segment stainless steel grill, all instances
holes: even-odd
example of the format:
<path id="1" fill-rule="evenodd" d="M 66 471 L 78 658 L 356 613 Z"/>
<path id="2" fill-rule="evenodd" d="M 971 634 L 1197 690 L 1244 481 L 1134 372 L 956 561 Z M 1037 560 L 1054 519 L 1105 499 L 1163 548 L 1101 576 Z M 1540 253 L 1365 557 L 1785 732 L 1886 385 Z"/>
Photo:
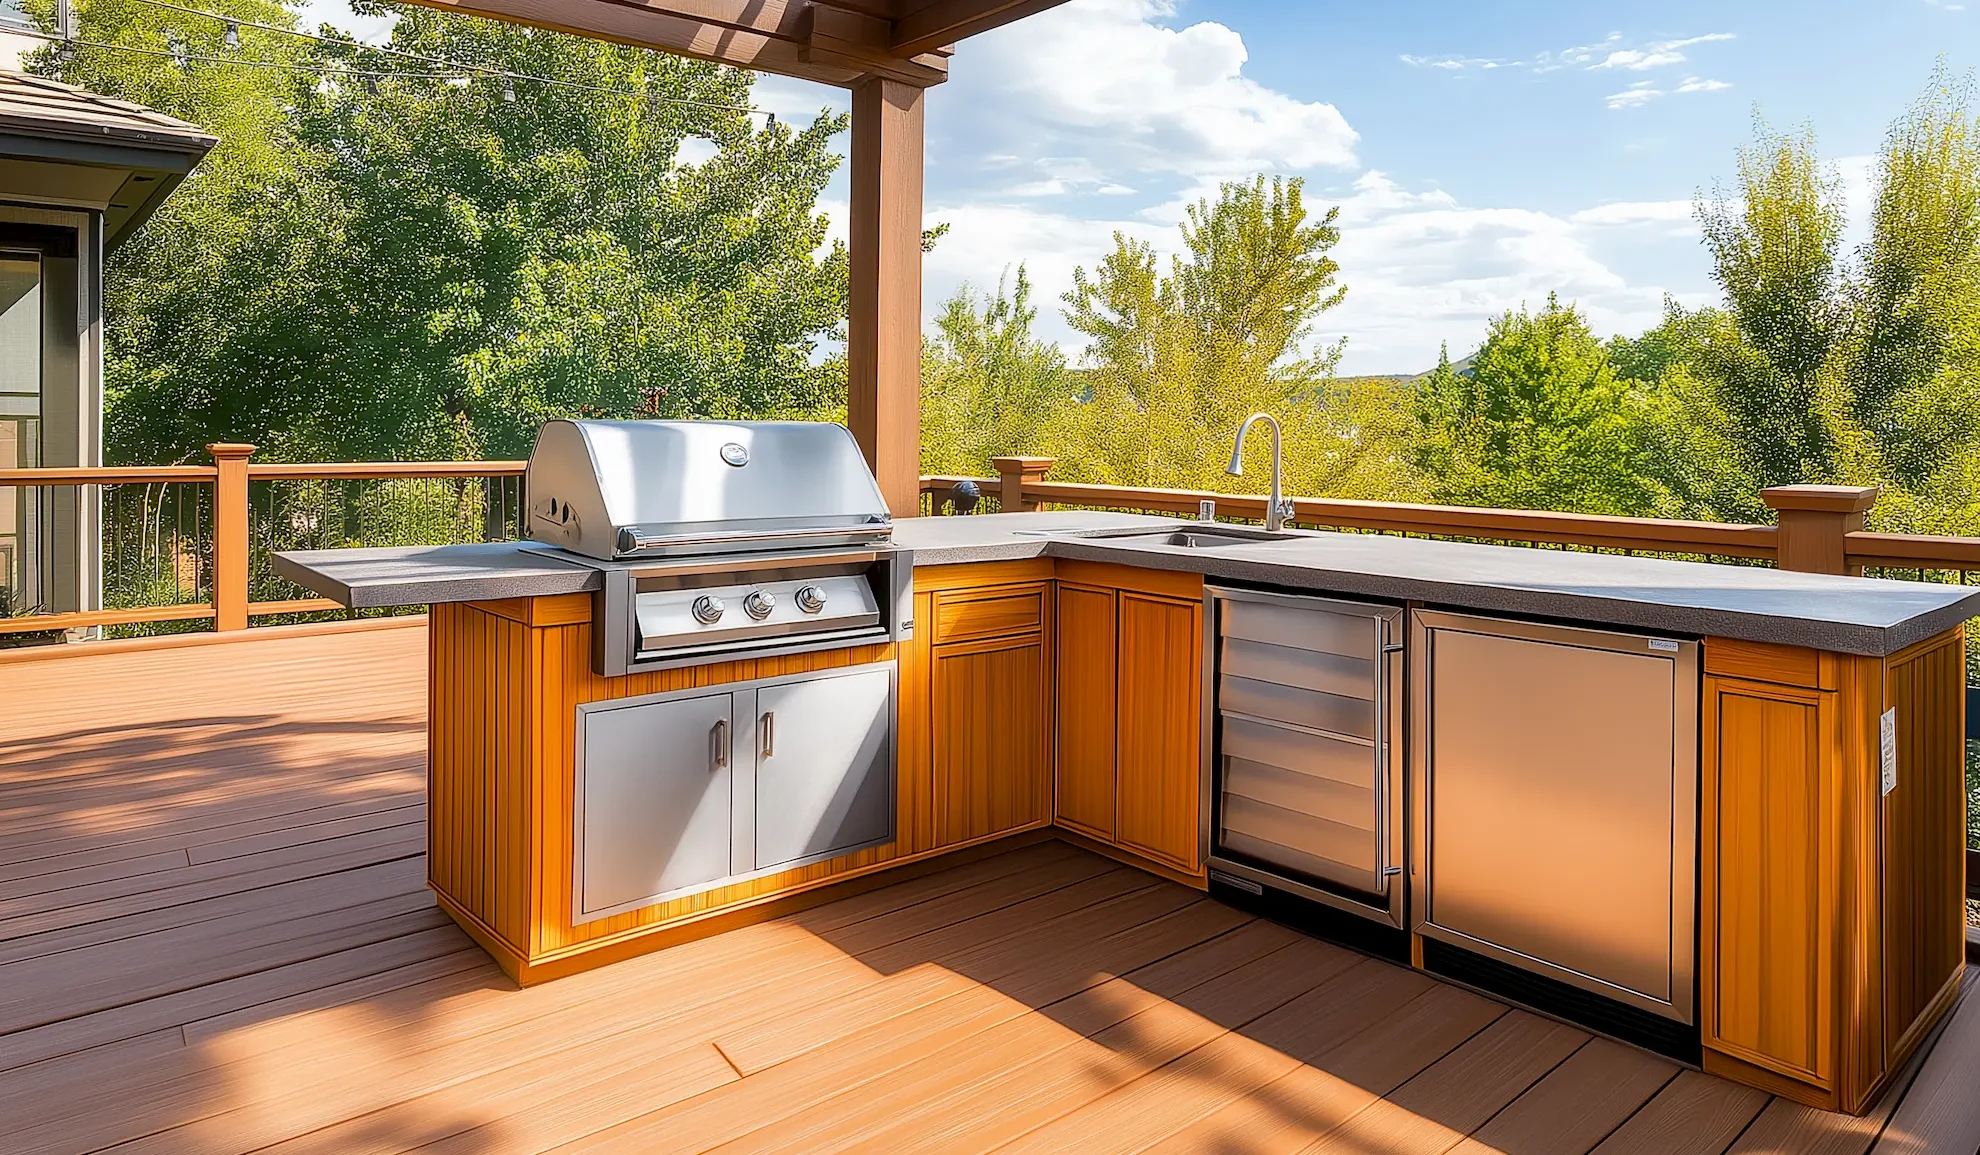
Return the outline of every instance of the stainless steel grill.
<path id="1" fill-rule="evenodd" d="M 528 466 L 529 537 L 562 557 L 603 571 L 604 588 L 594 601 L 594 667 L 607 676 L 747 655 L 779 654 L 904 638 L 911 629 L 911 556 L 891 545 L 891 518 L 877 485 L 847 429 L 833 424 L 788 422 L 555 421 L 544 424 Z"/>

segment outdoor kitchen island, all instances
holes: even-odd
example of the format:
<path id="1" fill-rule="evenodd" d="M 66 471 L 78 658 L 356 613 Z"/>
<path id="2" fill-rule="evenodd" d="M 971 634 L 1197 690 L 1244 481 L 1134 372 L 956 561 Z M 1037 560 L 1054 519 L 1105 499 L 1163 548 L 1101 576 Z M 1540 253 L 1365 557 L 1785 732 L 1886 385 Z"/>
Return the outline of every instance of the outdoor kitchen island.
<path id="1" fill-rule="evenodd" d="M 1963 967 L 1963 620 L 1980 611 L 1980 595 L 1948 587 L 1595 555 L 1322 533 L 1236 541 L 1168 519 L 1071 511 L 896 521 L 891 544 L 912 556 L 912 627 L 884 643 L 606 676 L 597 671 L 592 637 L 603 576 L 521 544 L 286 555 L 285 574 L 351 606 L 431 604 L 430 880 L 444 908 L 520 982 L 538 981 L 743 924 L 1028 839 L 1062 838 L 1237 903 L 1302 898 L 1314 919 L 1288 918 L 1434 973 L 1699 1063 L 1709 1072 L 1831 1110 L 1863 1110 L 1952 1004 Z M 891 829 L 848 850 L 590 919 L 579 916 L 579 725 L 597 704 L 863 669 L 892 672 Z M 1460 686 L 1432 667 L 1455 675 L 1506 654 L 1515 694 L 1494 707 L 1512 720 L 1462 749 L 1503 777 L 1509 741 L 1545 729 L 1533 769 L 1546 783 L 1479 823 L 1460 820 L 1519 790 L 1430 751 L 1461 746 L 1437 728 L 1478 721 Z M 1337 616 L 1355 606 L 1413 631 L 1364 649 L 1255 628 L 1217 589 L 1324 598 Z M 1608 728 L 1646 739 L 1666 776 L 1616 795 L 1664 824 L 1655 838 L 1622 813 L 1532 839 L 1532 816 L 1586 819 L 1612 776 L 1605 752 L 1561 773 L 1559 738 L 1605 740 Z M 1518 631 L 1590 631 L 1567 671 L 1675 689 L 1649 724 L 1588 718 L 1576 684 L 1529 660 L 1542 640 Z M 1281 788 L 1289 771 L 1308 774 L 1309 824 L 1336 842 L 1285 832 L 1286 857 L 1270 861 L 1238 851 L 1236 811 Z M 1356 783 L 1341 759 L 1267 755 L 1257 736 L 1270 728 L 1366 756 L 1367 778 Z M 1480 848 L 1519 859 L 1468 890 L 1448 864 L 1481 862 Z M 688 748 L 704 769 L 764 745 L 758 732 L 746 743 Z M 1307 726 L 1299 709 L 1367 704 L 1349 721 Z M 1603 920 L 1661 904 L 1668 912 L 1627 926 Z M 776 801 L 758 784 L 749 802 L 763 822 Z M 1466 632 L 1463 621 L 1510 623 L 1503 632 Z M 1343 687 L 1356 678 L 1376 687 L 1360 700 Z"/>

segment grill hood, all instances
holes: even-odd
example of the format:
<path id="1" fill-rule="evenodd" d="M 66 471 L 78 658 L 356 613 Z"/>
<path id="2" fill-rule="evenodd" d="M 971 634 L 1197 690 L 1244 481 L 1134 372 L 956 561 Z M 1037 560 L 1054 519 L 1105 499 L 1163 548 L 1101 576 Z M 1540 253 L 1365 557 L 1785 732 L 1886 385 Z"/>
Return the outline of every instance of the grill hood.
<path id="1" fill-rule="evenodd" d="M 876 542 L 890 537 L 890 513 L 850 432 L 837 424 L 796 422 L 600 421 L 559 419 L 544 423 L 527 467 L 530 538 L 603 560 Z"/>

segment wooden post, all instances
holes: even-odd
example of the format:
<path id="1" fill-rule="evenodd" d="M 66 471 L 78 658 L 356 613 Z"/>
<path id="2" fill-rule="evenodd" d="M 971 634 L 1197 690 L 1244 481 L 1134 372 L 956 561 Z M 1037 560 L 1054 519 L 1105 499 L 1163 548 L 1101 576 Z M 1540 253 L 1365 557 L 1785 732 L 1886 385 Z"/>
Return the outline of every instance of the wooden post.
<path id="1" fill-rule="evenodd" d="M 1038 503 L 1028 500 L 1024 494 L 1024 484 L 1042 481 L 1056 459 L 1047 457 L 1009 456 L 991 458 L 992 465 L 998 471 L 1001 481 L 999 495 L 1001 512 L 1022 512 L 1036 509 Z"/>
<path id="2" fill-rule="evenodd" d="M 853 88 L 848 326 L 848 424 L 878 480 L 884 498 L 896 518 L 920 513 L 920 392 L 924 104 L 922 88 L 874 77 Z"/>
<path id="3" fill-rule="evenodd" d="M 213 505 L 214 568 L 213 593 L 216 611 L 215 628 L 220 631 L 245 630 L 248 626 L 248 557 L 251 532 L 247 467 L 254 445 L 233 443 L 214 443 L 205 447 L 217 467 Z"/>
<path id="4" fill-rule="evenodd" d="M 1864 529 L 1866 512 L 1873 506 L 1879 494 L 1878 488 L 1834 485 L 1787 485 L 1764 489 L 1760 495 L 1767 506 L 1776 511 L 1778 532 L 1777 566 L 1782 570 L 1860 576 L 1863 568 L 1848 564 L 1845 534 Z"/>

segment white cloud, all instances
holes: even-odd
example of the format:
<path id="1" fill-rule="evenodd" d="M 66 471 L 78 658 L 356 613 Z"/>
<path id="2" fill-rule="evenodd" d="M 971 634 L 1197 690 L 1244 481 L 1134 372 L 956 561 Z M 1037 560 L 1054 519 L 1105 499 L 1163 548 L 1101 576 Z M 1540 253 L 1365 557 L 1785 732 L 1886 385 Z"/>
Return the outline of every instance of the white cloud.
<path id="1" fill-rule="evenodd" d="M 1605 102 L 1610 109 L 1622 109 L 1640 107 L 1666 94 L 1655 87 L 1655 83 L 1651 81 L 1640 81 L 1632 84 L 1624 91 L 1611 94 L 1605 97 Z"/>
<path id="2" fill-rule="evenodd" d="M 1645 202 L 1613 202 L 1574 212 L 1568 220 L 1577 225 L 1615 227 L 1690 222 L 1693 214 L 1693 205 L 1691 201 L 1670 200 Z"/>
<path id="3" fill-rule="evenodd" d="M 1358 178 L 1341 204 L 1342 239 L 1333 252 L 1349 290 L 1343 305 L 1323 316 L 1321 324 L 1328 334 L 1348 334 L 1349 344 L 1343 367 L 1346 372 L 1408 372 L 1432 366 L 1441 343 L 1448 341 L 1453 356 L 1463 356 L 1481 340 L 1490 318 L 1523 305 L 1538 307 L 1551 291 L 1581 305 L 1601 332 L 1637 332 L 1657 322 L 1664 288 L 1632 284 L 1596 256 L 1590 247 L 1589 222 L 1533 210 L 1465 206 L 1443 191 L 1412 192 L 1379 171 L 1368 171 Z M 1640 215 L 1668 213 L 1668 209 L 1629 206 Z"/>
<path id="4" fill-rule="evenodd" d="M 1192 177 L 1354 166 L 1357 135 L 1334 105 L 1296 100 L 1241 74 L 1248 55 L 1241 36 L 1224 25 L 1205 21 L 1174 29 L 1157 22 L 1175 13 L 1174 0 L 1078 0 L 1025 21 L 1022 37 L 990 35 L 972 42 L 969 57 L 958 57 L 958 78 L 996 77 L 997 103 L 970 119 L 985 132 L 1028 136 L 1026 155 L 1082 155 L 1112 173 L 1166 173 Z"/>
<path id="5" fill-rule="evenodd" d="M 1951 12 L 1959 12 L 1965 10 L 1966 5 L 1962 3 L 1951 2 L 1951 0 L 1924 0 L 1928 6 Z"/>
<path id="6" fill-rule="evenodd" d="M 1456 72 L 1472 69 L 1487 70 L 1520 66 L 1520 62 L 1495 59 L 1454 56 L 1421 57 L 1403 53 L 1399 58 L 1403 63 L 1416 67 Z"/>
<path id="7" fill-rule="evenodd" d="M 1622 32 L 1611 32 L 1597 44 L 1581 44 L 1555 52 L 1537 52 L 1532 59 L 1494 59 L 1469 55 L 1402 55 L 1402 62 L 1414 67 L 1432 67 L 1453 73 L 1475 69 L 1482 71 L 1504 67 L 1519 67 L 1540 73 L 1565 69 L 1648 71 L 1690 59 L 1683 51 L 1697 44 L 1712 44 L 1735 38 L 1731 32 L 1717 32 L 1673 40 L 1654 40 L 1642 46 L 1628 46 Z"/>
<path id="8" fill-rule="evenodd" d="M 1653 42 L 1640 49 L 1614 49 L 1599 62 L 1589 66 L 1595 69 L 1618 68 L 1633 71 L 1643 71 L 1684 62 L 1687 58 L 1681 50 L 1698 44 L 1733 40 L 1735 36 L 1730 33 L 1713 33 L 1689 38 Z"/>
<path id="9" fill-rule="evenodd" d="M 1681 94 L 1718 91 L 1732 87 L 1731 83 L 1714 79 L 1704 79 L 1697 77 L 1686 77 L 1677 87 L 1675 91 Z"/>
<path id="10" fill-rule="evenodd" d="M 714 157 L 719 151 L 719 147 L 715 142 L 699 137 L 686 137 L 681 141 L 676 153 L 676 163 L 681 166 L 697 166 Z"/>

